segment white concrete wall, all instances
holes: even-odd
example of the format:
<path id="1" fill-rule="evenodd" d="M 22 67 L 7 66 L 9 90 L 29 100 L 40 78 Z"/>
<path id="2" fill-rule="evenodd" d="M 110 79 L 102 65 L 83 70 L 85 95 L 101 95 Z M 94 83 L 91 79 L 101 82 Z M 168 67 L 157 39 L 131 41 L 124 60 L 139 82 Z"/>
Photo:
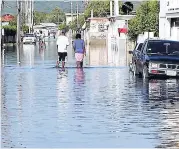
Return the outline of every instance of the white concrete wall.
<path id="1" fill-rule="evenodd" d="M 115 20 L 117 21 L 113 22 L 109 25 L 108 32 L 108 64 L 110 65 L 121 66 L 125 66 L 126 64 L 126 35 L 123 33 L 119 34 L 121 35 L 119 37 L 118 28 L 123 28 L 125 25 L 125 20 Z"/>
<path id="2" fill-rule="evenodd" d="M 179 17 L 179 0 L 160 0 L 160 6 L 159 23 L 159 37 L 162 38 L 170 39 L 175 40 L 179 40 L 178 37 L 177 30 L 179 29 L 176 27 L 171 28 L 171 18 Z"/>
<path id="3" fill-rule="evenodd" d="M 165 8 L 166 6 L 166 13 L 175 13 L 179 12 L 178 8 L 179 10 L 179 0 L 164 0 L 160 0 L 163 1 L 162 3 L 164 3 L 164 1 L 166 1 L 165 4 L 166 4 Z"/>
<path id="4" fill-rule="evenodd" d="M 76 16 L 70 17 L 72 16 L 66 16 L 66 24 L 69 25 L 69 23 L 73 20 L 71 19 L 75 20 L 76 18 Z"/>
<path id="5" fill-rule="evenodd" d="M 178 31 L 179 27 L 172 27 L 171 30 L 172 35 L 171 38 L 173 40 L 179 40 L 179 36 L 178 38 L 179 35 L 179 32 Z"/>

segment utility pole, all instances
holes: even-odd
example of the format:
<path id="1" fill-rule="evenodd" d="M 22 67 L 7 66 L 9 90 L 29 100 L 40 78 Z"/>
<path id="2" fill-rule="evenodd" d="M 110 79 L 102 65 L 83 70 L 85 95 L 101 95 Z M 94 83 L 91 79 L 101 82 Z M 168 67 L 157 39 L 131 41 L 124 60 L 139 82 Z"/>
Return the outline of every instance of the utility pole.
<path id="1" fill-rule="evenodd" d="M 34 16 L 34 0 L 31 0 L 31 28 L 33 32 L 34 18 L 33 20 Z"/>
<path id="2" fill-rule="evenodd" d="M 119 15 L 119 0 L 114 0 L 114 15 L 117 16 Z"/>
<path id="3" fill-rule="evenodd" d="M 17 63 L 20 64 L 20 47 L 21 41 L 20 30 L 21 26 L 20 28 L 21 21 L 20 16 L 21 18 L 21 1 L 19 0 L 17 0 L 17 27 L 16 42 L 17 56 Z"/>
<path id="4" fill-rule="evenodd" d="M 73 4 L 71 0 L 71 24 L 73 21 Z M 71 39 L 73 35 L 73 30 L 71 28 Z"/>
<path id="5" fill-rule="evenodd" d="M 126 37 L 126 65 L 128 65 L 128 19 L 127 17 L 126 23 L 126 30 L 127 28 Z M 129 11 L 127 9 L 127 16 L 129 15 Z"/>
<path id="6" fill-rule="evenodd" d="M 29 8 L 28 7 L 29 11 L 29 15 L 28 17 L 29 23 L 28 21 L 29 25 L 29 33 L 31 33 L 31 15 L 32 17 L 31 11 L 32 9 L 31 0 L 27 2 L 30 4 L 28 4 Z"/>
<path id="7" fill-rule="evenodd" d="M 147 21 L 148 25 L 147 23 L 148 31 L 148 40 L 149 38 L 149 22 L 147 17 Z M 148 0 L 147 2 L 147 16 L 148 14 L 149 8 L 148 4 Z"/>
<path id="8" fill-rule="evenodd" d="M 73 23 L 73 5 L 71 0 L 71 19 Z"/>
<path id="9" fill-rule="evenodd" d="M 77 2 L 77 28 L 79 24 L 79 23 L 78 20 L 79 22 L 78 13 L 78 0 Z"/>
<path id="10" fill-rule="evenodd" d="M 110 15 L 112 18 L 113 14 L 113 0 L 110 0 Z"/>
<path id="11" fill-rule="evenodd" d="M 2 18 L 1 16 L 0 24 L 0 47 L 1 45 L 0 50 L 0 68 L 1 66 L 1 61 L 2 47 Z M 1 15 L 2 7 L 3 9 L 3 4 L 2 0 L 0 0 L 0 15 Z"/>

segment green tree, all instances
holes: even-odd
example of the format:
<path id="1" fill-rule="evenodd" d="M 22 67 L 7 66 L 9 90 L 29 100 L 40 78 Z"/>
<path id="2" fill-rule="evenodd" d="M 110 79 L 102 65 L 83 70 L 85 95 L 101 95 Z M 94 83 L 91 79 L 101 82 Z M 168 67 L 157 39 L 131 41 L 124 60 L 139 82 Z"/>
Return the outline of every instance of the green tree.
<path id="1" fill-rule="evenodd" d="M 78 23 L 80 28 L 81 28 L 85 22 L 85 16 L 83 15 L 79 15 L 78 20 L 77 22 L 77 18 L 72 22 L 70 22 L 70 27 L 72 30 L 76 30 L 78 26 L 77 25 Z"/>
<path id="2" fill-rule="evenodd" d="M 34 11 L 34 23 L 37 24 L 44 22 L 48 21 L 47 20 L 47 14 L 43 12 L 40 12 Z"/>
<path id="3" fill-rule="evenodd" d="M 128 34 L 131 40 L 136 40 L 136 39 L 139 33 L 140 34 L 146 32 L 154 32 L 156 36 L 157 34 L 158 36 L 159 28 L 159 2 L 157 0 L 153 0 L 151 1 L 147 1 L 142 3 L 140 7 L 138 9 L 136 13 L 136 14 L 135 18 L 131 19 L 129 22 L 129 32 Z"/>
<path id="4" fill-rule="evenodd" d="M 61 23 L 58 28 L 60 30 L 65 30 L 67 32 L 69 29 L 69 25 L 68 27 L 65 23 Z"/>
<path id="5" fill-rule="evenodd" d="M 47 15 L 47 20 L 50 22 L 56 23 L 65 22 L 66 16 L 65 18 L 65 13 L 58 7 L 57 7 L 51 11 L 52 12 Z"/>
<path id="6" fill-rule="evenodd" d="M 85 20 L 91 16 L 91 10 L 93 10 L 93 16 L 96 17 L 107 17 L 110 13 L 110 1 L 108 0 L 104 1 L 100 1 L 94 0 L 96 1 L 90 1 L 87 6 L 84 12 L 84 15 L 79 15 L 78 22 L 80 28 L 82 27 L 85 22 Z M 74 19 L 73 22 L 70 23 L 70 28 L 73 30 L 77 30 L 77 19 Z"/>
<path id="7" fill-rule="evenodd" d="M 96 17 L 108 17 L 110 14 L 110 0 L 100 1 L 96 0 L 92 0 L 94 1 L 89 1 L 89 2 L 84 12 L 84 15 L 80 15 L 79 17 L 79 21 L 78 21 L 81 28 L 85 22 L 91 15 L 91 10 L 93 10 L 93 16 Z M 70 24 L 70 28 L 74 30 L 78 29 L 77 28 L 77 19 L 76 19 L 71 23 Z M 122 13 L 122 9 L 121 11 L 122 6 L 122 2 L 119 2 L 119 11 L 121 15 Z M 89 24 L 86 25 L 89 26 Z M 114 6 L 114 1 L 113 4 Z"/>
<path id="8" fill-rule="evenodd" d="M 49 22 L 54 23 L 66 22 L 65 21 L 65 13 L 58 7 L 57 7 L 54 9 L 49 13 L 40 12 L 34 11 L 34 23 L 37 24 L 44 22 L 43 23 Z"/>
<path id="9" fill-rule="evenodd" d="M 11 21 L 10 20 L 9 25 L 3 26 L 4 30 L 5 30 L 5 34 L 9 36 L 15 36 L 17 29 L 17 17 L 16 17 Z M 29 28 L 27 28 L 29 27 L 24 24 L 22 24 L 22 29 L 21 27 L 22 31 L 23 31 L 27 32 Z"/>
<path id="10" fill-rule="evenodd" d="M 129 27 L 128 35 L 130 38 L 130 40 L 135 41 L 137 38 L 138 34 L 140 34 L 138 22 L 137 18 L 133 18 L 133 19 L 129 21 L 128 27 Z"/>
<path id="11" fill-rule="evenodd" d="M 91 10 L 93 10 L 93 16 L 96 17 L 107 17 L 110 13 L 110 1 L 108 0 L 104 1 L 100 1 L 96 0 L 97 1 L 90 1 L 86 9 L 85 10 L 84 15 L 85 13 L 85 19 L 89 18 L 91 14 Z"/>

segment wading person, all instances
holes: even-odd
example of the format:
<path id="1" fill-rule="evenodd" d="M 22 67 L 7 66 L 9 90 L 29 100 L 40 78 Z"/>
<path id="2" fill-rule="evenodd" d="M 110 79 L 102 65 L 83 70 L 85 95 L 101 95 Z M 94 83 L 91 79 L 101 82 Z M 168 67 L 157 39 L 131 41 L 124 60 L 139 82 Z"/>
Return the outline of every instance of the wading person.
<path id="1" fill-rule="evenodd" d="M 60 62 L 62 62 L 62 68 L 66 67 L 65 66 L 65 59 L 67 55 L 67 46 L 69 46 L 69 41 L 67 37 L 65 35 L 65 31 L 62 31 L 60 36 L 58 36 L 57 41 L 56 45 L 57 44 L 58 57 L 59 59 L 57 62 L 57 67 L 58 67 Z"/>
<path id="2" fill-rule="evenodd" d="M 43 32 L 41 31 L 40 30 L 39 43 L 39 48 L 43 48 L 43 44 L 45 47 L 45 36 Z"/>
<path id="3" fill-rule="evenodd" d="M 77 68 L 83 67 L 83 60 L 85 53 L 86 55 L 85 47 L 85 43 L 83 39 L 81 39 L 81 34 L 77 34 L 76 37 L 76 39 L 73 43 L 73 47 L 75 52 L 75 56 L 76 60 Z"/>

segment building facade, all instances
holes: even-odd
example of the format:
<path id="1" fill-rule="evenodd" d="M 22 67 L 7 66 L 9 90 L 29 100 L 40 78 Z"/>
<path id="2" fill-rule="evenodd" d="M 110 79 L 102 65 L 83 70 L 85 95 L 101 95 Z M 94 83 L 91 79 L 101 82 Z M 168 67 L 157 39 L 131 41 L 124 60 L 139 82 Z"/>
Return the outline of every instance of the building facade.
<path id="1" fill-rule="evenodd" d="M 67 25 L 71 24 L 69 23 L 73 21 L 77 18 L 77 14 L 75 13 L 67 13 L 65 14 L 66 18 L 66 25 Z"/>
<path id="2" fill-rule="evenodd" d="M 179 0 L 160 0 L 160 6 L 159 23 L 159 37 L 168 39 L 175 40 L 179 41 Z"/>

